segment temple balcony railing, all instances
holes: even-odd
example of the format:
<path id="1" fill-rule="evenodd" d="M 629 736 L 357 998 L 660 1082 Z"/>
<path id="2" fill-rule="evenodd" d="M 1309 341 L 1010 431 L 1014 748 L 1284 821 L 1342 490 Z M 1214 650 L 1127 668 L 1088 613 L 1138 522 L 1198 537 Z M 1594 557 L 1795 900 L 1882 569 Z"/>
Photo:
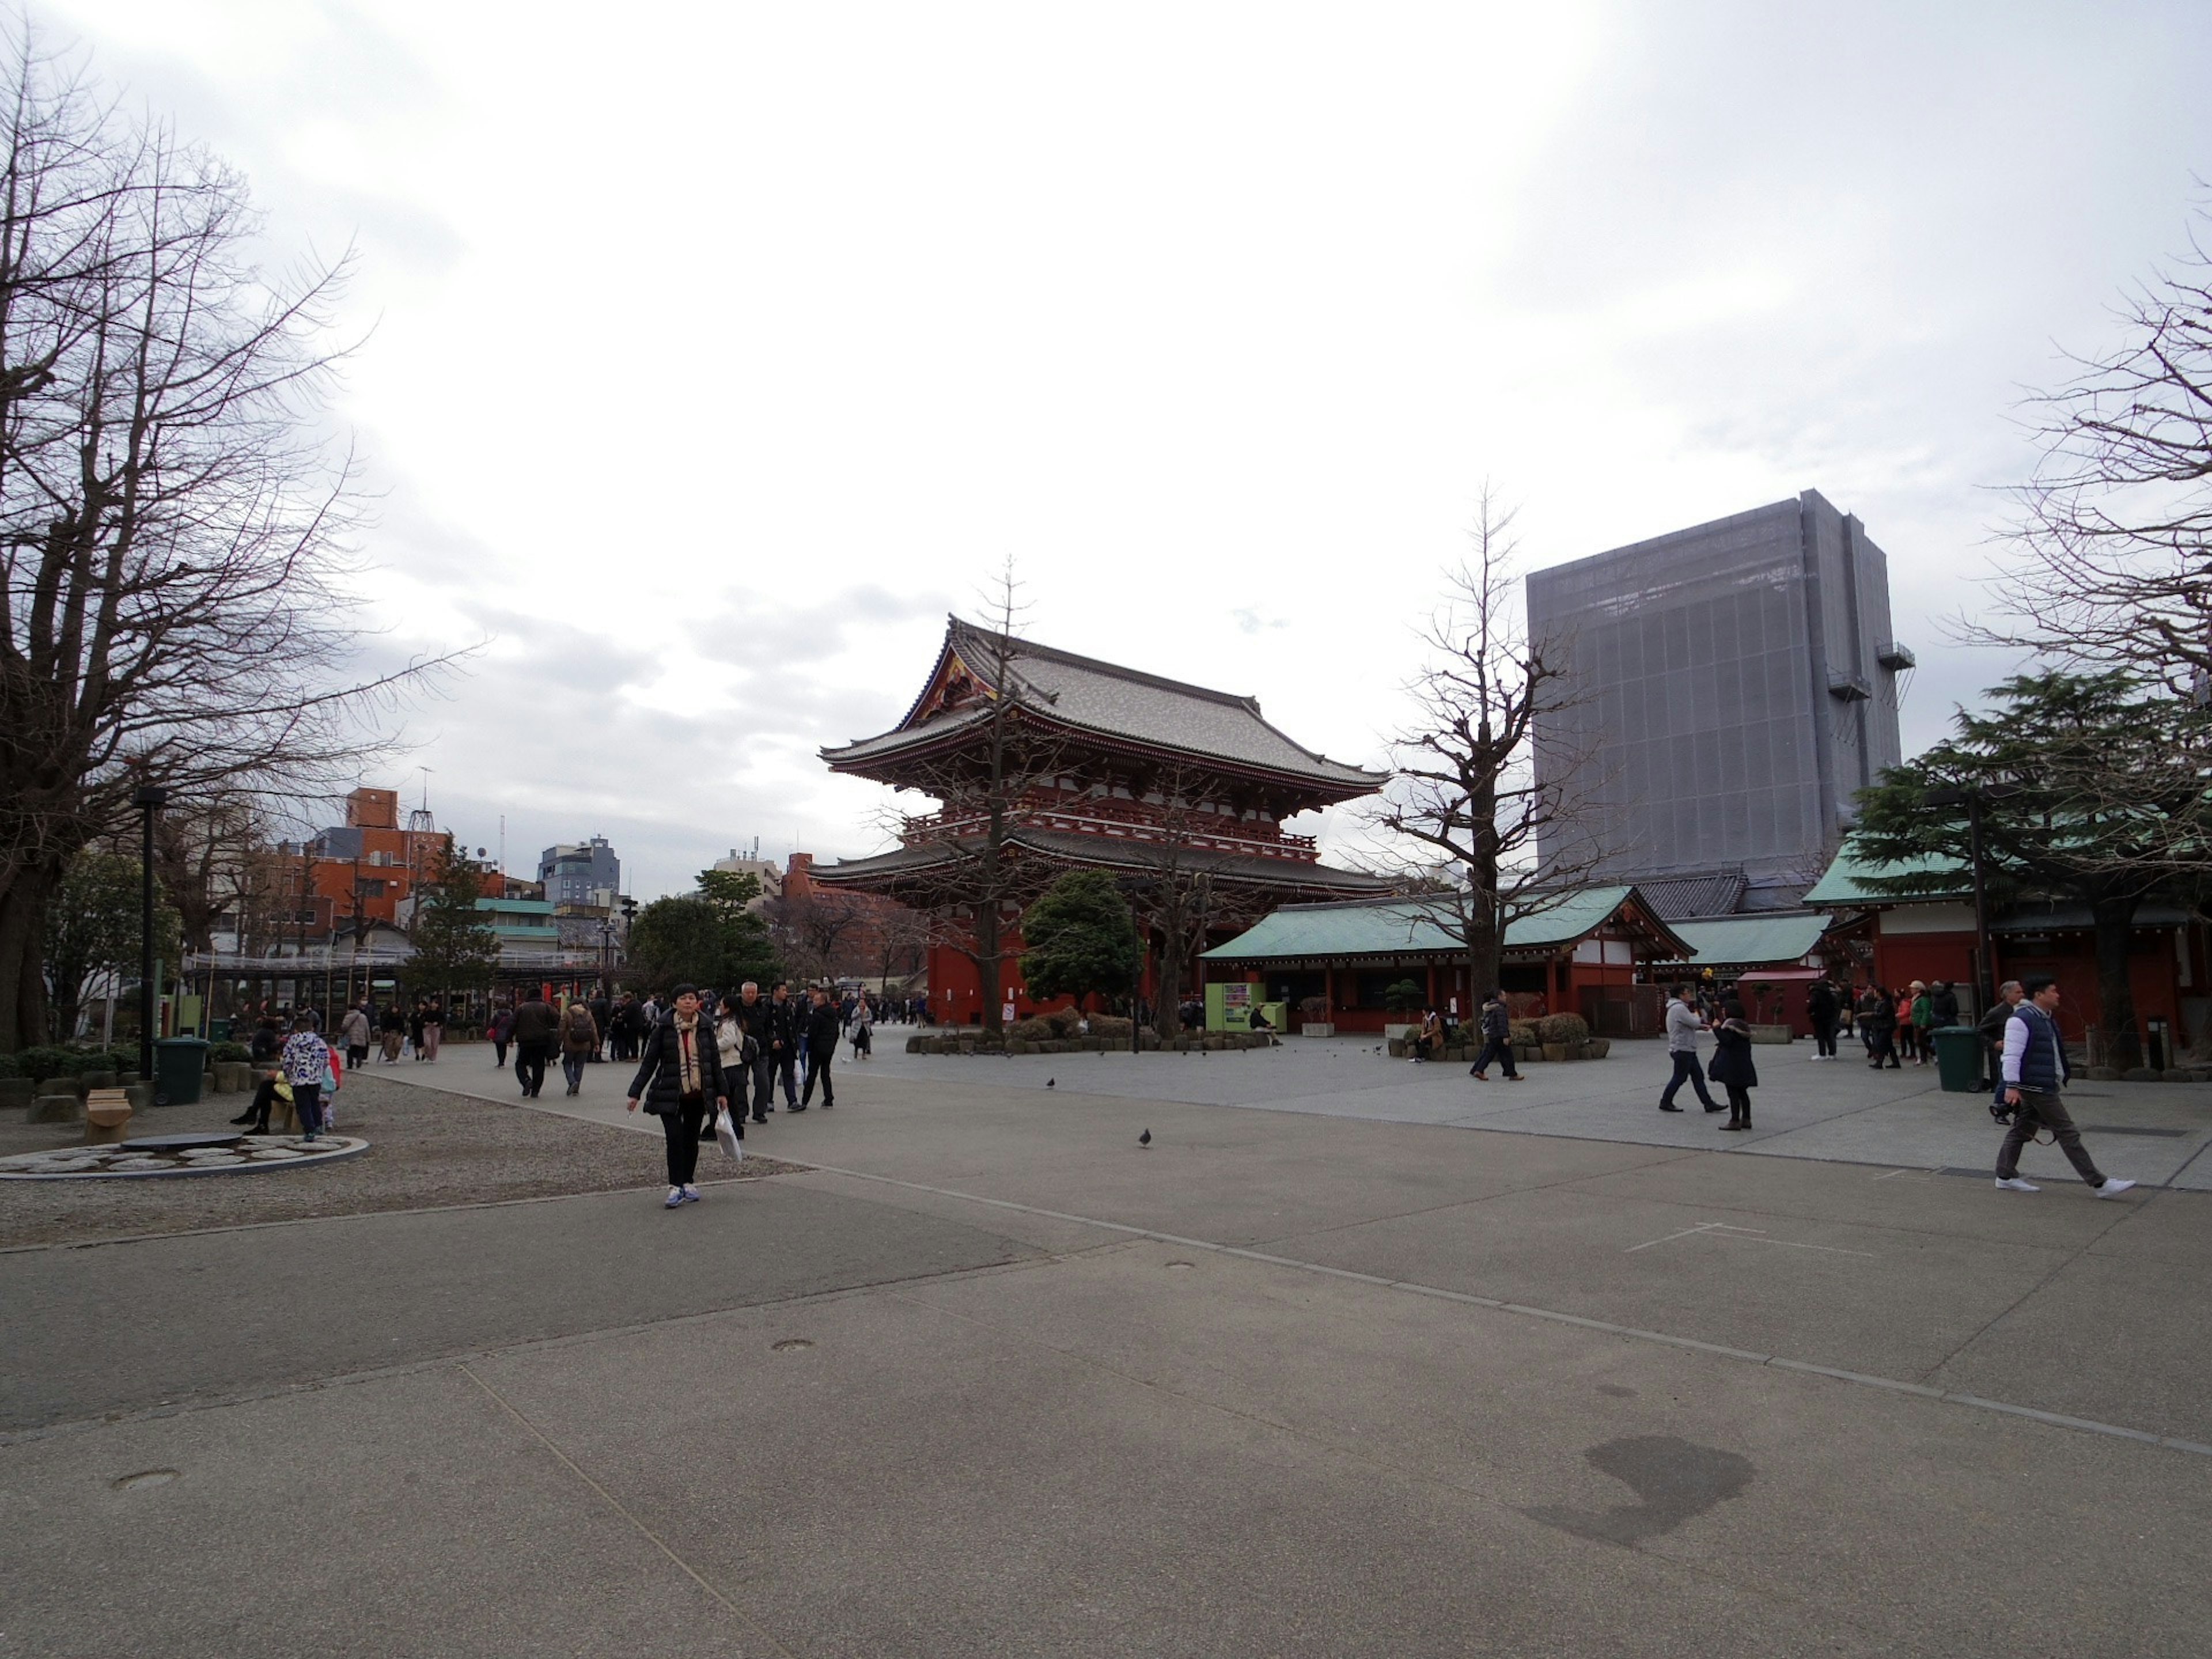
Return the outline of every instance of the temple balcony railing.
<path id="1" fill-rule="evenodd" d="M 1309 863 L 1319 861 L 1316 838 L 1243 826 L 1218 829 L 1206 826 L 1202 814 L 1186 825 L 1172 829 L 1139 811 L 1119 810 L 1086 802 L 1079 810 L 1024 805 L 1008 811 L 1008 827 L 1021 826 L 1108 839 L 1170 845 Z M 988 823 L 987 815 L 969 810 L 952 810 L 907 819 L 901 837 L 908 845 L 948 835 L 979 833 Z"/>

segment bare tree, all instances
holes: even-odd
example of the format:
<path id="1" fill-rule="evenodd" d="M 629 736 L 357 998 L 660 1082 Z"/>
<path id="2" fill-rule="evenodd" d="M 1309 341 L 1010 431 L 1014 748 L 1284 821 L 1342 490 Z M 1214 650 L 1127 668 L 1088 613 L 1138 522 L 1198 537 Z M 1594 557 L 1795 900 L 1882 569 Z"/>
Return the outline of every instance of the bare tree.
<path id="1" fill-rule="evenodd" d="M 866 902 L 852 894 L 816 890 L 793 892 L 788 886 L 782 894 L 764 904 L 765 918 L 780 955 L 805 977 L 811 979 L 836 977 L 851 953 L 849 947 L 865 927 L 867 919 Z"/>
<path id="2" fill-rule="evenodd" d="M 927 817 L 904 820 L 897 827 L 900 840 L 927 856 L 904 881 L 903 896 L 933 917 L 937 940 L 964 955 L 975 967 L 981 990 L 982 1029 L 994 1035 L 1003 1032 L 1002 993 L 1007 963 L 1018 957 L 1018 917 L 1049 878 L 1007 844 L 1025 803 L 1054 782 L 1066 761 L 1066 745 L 1030 710 L 1017 666 L 1021 653 L 1017 629 L 1024 612 L 1013 564 L 1009 559 L 995 586 L 996 629 L 972 633 L 981 660 L 964 663 L 976 682 L 968 695 L 977 705 L 977 739 L 939 759 L 913 763 L 902 786 L 937 799 L 942 810 Z"/>
<path id="3" fill-rule="evenodd" d="M 1514 920 L 1540 912 L 1589 875 L 1602 858 L 1584 809 L 1594 791 L 1585 755 L 1559 746 L 1573 743 L 1553 719 L 1577 706 L 1562 641 L 1531 641 L 1524 627 L 1513 525 L 1515 515 L 1486 480 L 1479 496 L 1468 557 L 1446 573 L 1446 595 L 1421 629 L 1429 659 L 1408 687 L 1417 712 L 1391 743 L 1395 775 L 1368 818 L 1387 837 L 1380 868 L 1465 943 L 1473 996 L 1498 986 L 1505 932 Z M 1549 749 L 1540 769 L 1535 751 L 1540 726 Z"/>
<path id="4" fill-rule="evenodd" d="M 1159 836 L 1128 845 L 1127 853 L 1142 860 L 1142 867 L 1122 873 L 1121 882 L 1152 954 L 1153 1026 L 1164 1041 L 1181 1035 L 1185 973 L 1215 931 L 1249 926 L 1274 907 L 1280 891 L 1221 878 L 1218 857 L 1198 842 L 1218 827 L 1219 818 L 1200 809 L 1218 790 L 1218 776 L 1206 767 L 1172 763 L 1154 772 L 1142 793 Z"/>
<path id="5" fill-rule="evenodd" d="M 2073 356 L 2075 379 L 2030 404 L 2045 453 L 2033 478 L 2014 493 L 2019 511 L 2007 538 L 2016 556 L 1990 583 L 1996 613 L 1963 625 L 1972 641 L 2027 649 L 2069 665 L 2120 665 L 2203 700 L 2212 693 L 2212 261 L 2196 240 L 2177 271 L 2160 271 L 2124 300 L 2118 313 L 2127 342 L 2107 357 Z"/>
<path id="6" fill-rule="evenodd" d="M 876 916 L 873 939 L 875 963 L 879 984 L 886 984 L 894 978 L 907 979 L 921 969 L 930 939 L 928 919 L 902 903 L 881 905 Z"/>
<path id="7" fill-rule="evenodd" d="M 0 76 L 0 568 L 9 623 L 0 646 L 0 1051 L 45 1036 L 38 944 L 46 899 L 80 848 L 130 819 L 135 787 L 155 785 L 181 797 L 219 793 L 283 763 L 292 788 L 331 756 L 358 760 L 365 738 L 358 722 L 422 667 L 347 679 L 349 463 L 331 458 L 314 418 L 334 358 L 320 343 L 342 264 L 272 274 L 255 263 L 256 224 L 241 181 L 212 155 L 121 114 L 19 21 L 8 32 Z"/>

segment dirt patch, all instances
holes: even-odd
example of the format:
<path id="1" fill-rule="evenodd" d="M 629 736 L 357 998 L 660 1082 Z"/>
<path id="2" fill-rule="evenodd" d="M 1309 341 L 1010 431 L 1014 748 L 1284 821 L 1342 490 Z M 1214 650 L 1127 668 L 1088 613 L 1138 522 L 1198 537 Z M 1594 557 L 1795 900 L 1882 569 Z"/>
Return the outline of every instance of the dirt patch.
<path id="1" fill-rule="evenodd" d="M 0 1248 L 658 1186 L 665 1180 L 661 1138 L 468 1097 L 387 1083 L 369 1076 L 349 1079 L 340 1099 L 339 1132 L 370 1140 L 368 1152 L 326 1165 L 252 1173 L 141 1180 L 0 1183 Z M 246 1096 L 227 1094 L 153 1114 L 148 1132 L 167 1133 L 220 1127 L 245 1106 Z M 731 1165 L 715 1146 L 702 1147 L 702 1182 L 757 1178 L 808 1167 L 749 1153 L 742 1165 Z M 0 1154 L 78 1144 L 81 1127 L 0 1123 Z"/>

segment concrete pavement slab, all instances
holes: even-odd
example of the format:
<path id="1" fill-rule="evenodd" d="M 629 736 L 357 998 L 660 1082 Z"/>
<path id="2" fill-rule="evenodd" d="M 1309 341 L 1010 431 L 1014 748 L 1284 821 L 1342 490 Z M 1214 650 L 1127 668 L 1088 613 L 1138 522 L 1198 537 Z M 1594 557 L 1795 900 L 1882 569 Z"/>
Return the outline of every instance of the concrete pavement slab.
<path id="1" fill-rule="evenodd" d="M 758 1659 L 785 1650 L 749 1630 L 456 1370 L 444 1369 L 0 1448 L 0 1496 L 10 1537 L 37 1547 L 12 1549 L 0 1571 L 0 1655 L 236 1659 L 246 1655 L 453 1656 L 576 1654 Z"/>
<path id="2" fill-rule="evenodd" d="M 2188 1571 L 2203 1473 L 2193 1460 L 1796 1375 L 1741 1366 L 1218 1256 L 1178 1269 L 1173 1247 L 1143 1245 L 795 1307 L 738 1313 L 546 1356 L 520 1352 L 486 1361 L 485 1375 L 551 1439 L 661 1531 L 699 1540 L 705 1570 L 779 1628 L 803 1622 L 822 1652 L 1698 1652 L 2193 1653 L 2206 1601 L 2171 1577 Z M 2057 1624 L 2002 1575 L 1961 1583 L 1955 1564 L 2013 1547 L 2023 1488 L 2033 1511 L 2076 1552 L 2055 1565 L 2069 1616 Z M 642 1424 L 600 1407 L 608 1393 L 641 1372 L 665 1379 Z M 725 1447 L 745 1479 L 711 1481 Z"/>
<path id="3" fill-rule="evenodd" d="M 978 1227 L 838 1196 L 751 1182 L 706 1186 L 703 1202 L 668 1212 L 657 1189 L 507 1206 L 356 1217 L 158 1239 L 0 1252 L 0 1427 L 9 1430 L 416 1361 L 427 1357 L 1006 1261 L 1033 1252 L 1012 1238 Z"/>
<path id="4" fill-rule="evenodd" d="M 1916 1380 L 2062 1267 L 2068 1253 L 1773 1213 L 1747 1213 L 1553 1188 L 1500 1195 L 1475 1204 L 1268 1242 L 1270 1253 L 1659 1330 L 1737 1348 Z"/>

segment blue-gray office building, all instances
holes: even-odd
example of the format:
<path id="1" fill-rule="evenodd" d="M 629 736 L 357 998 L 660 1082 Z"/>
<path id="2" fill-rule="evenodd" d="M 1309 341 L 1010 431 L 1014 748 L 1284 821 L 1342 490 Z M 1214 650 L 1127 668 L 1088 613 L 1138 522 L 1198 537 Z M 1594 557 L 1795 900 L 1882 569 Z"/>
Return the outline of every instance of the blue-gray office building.
<path id="1" fill-rule="evenodd" d="M 1599 877 L 1647 884 L 1656 902 L 1676 916 L 1793 906 L 1826 867 L 1853 817 L 1852 795 L 1900 759 L 1899 697 L 1913 659 L 1893 629 L 1885 556 L 1858 521 L 1809 489 L 1798 497 L 1530 574 L 1526 582 L 1529 634 L 1569 663 L 1575 703 L 1540 724 L 1535 749 L 1539 774 L 1585 797 L 1577 827 L 1544 847 L 1544 859 L 1557 864 L 1570 848 L 1596 856 Z"/>

